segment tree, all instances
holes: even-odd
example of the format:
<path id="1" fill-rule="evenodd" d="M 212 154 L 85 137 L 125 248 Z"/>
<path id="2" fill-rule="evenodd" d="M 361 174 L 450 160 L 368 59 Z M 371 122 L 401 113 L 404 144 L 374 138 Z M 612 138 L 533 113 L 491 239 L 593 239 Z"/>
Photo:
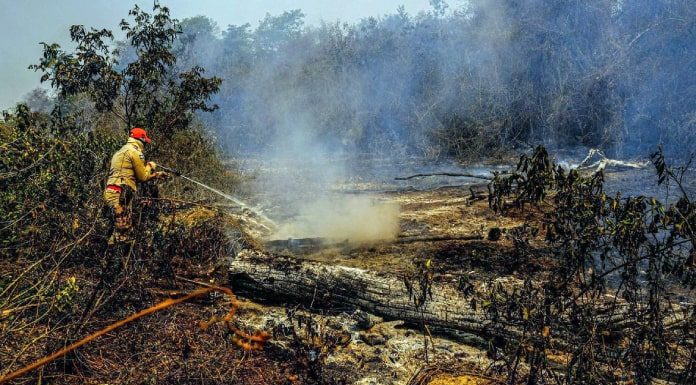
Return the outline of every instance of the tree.
<path id="1" fill-rule="evenodd" d="M 214 66 L 220 55 L 219 44 L 217 44 L 217 38 L 220 34 L 219 28 L 213 20 L 205 16 L 195 16 L 195 17 L 183 19 L 180 24 L 181 32 L 177 40 L 174 45 L 173 51 L 177 59 L 177 67 L 183 70 L 187 70 L 197 65 L 214 70 Z"/>
<path id="2" fill-rule="evenodd" d="M 273 16 L 266 14 L 265 18 L 261 21 L 255 32 L 257 47 L 260 52 L 275 52 L 284 44 L 301 35 L 304 24 L 304 20 L 305 14 L 299 9 L 287 11 L 277 16 Z"/>
<path id="3" fill-rule="evenodd" d="M 121 50 L 111 47 L 109 43 L 113 40 L 113 33 L 105 29 L 87 29 L 81 25 L 73 25 L 70 30 L 71 39 L 78 45 L 73 53 L 64 52 L 58 44 L 42 43 L 44 50 L 42 60 L 29 68 L 43 72 L 41 82 L 49 81 L 61 97 L 86 93 L 94 103 L 97 111 L 113 113 L 124 121 L 127 129 L 139 125 L 152 129 L 155 136 L 168 135 L 187 128 L 196 111 L 214 111 L 218 106 L 207 103 L 211 96 L 218 91 L 221 80 L 215 77 L 205 78 L 203 68 L 196 66 L 185 72 L 177 73 L 175 64 L 177 59 L 172 48 L 181 31 L 178 20 L 170 18 L 168 8 L 155 3 L 152 15 L 135 6 L 128 14 L 134 19 L 134 25 L 122 19 L 120 27 L 126 34 L 127 43 L 122 45 Z M 130 57 L 129 63 L 120 64 L 118 60 Z M 122 48 L 126 49 L 125 56 L 121 56 Z"/>

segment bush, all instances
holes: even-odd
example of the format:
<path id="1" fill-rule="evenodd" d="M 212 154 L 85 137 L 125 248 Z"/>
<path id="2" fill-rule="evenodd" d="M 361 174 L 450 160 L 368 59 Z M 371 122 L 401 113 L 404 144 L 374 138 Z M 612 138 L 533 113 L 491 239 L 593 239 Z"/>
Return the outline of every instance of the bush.
<path id="1" fill-rule="evenodd" d="M 94 226 L 94 220 L 101 209 L 101 194 L 95 193 L 103 189 L 108 162 L 113 152 L 121 146 L 120 139 L 105 132 L 84 132 L 71 125 L 70 120 L 31 112 L 20 104 L 15 115 L 6 115 L 2 128 L 2 136 L 0 160 L 0 215 L 3 219 L 0 235 L 0 257 L 15 254 L 38 255 L 51 250 L 55 242 L 63 243 L 73 241 L 81 237 Z"/>
<path id="2" fill-rule="evenodd" d="M 487 312 L 495 328 L 505 330 L 518 327 L 522 334 L 497 346 L 505 350 L 510 384 L 523 377 L 517 367 L 523 359 L 530 365 L 526 383 L 601 384 L 623 382 L 641 384 L 655 383 L 657 378 L 680 384 L 692 383 L 696 375 L 693 349 L 695 316 L 692 305 L 680 298 L 696 286 L 696 273 L 692 265 L 696 256 L 696 205 L 682 183 L 685 169 L 669 167 L 661 150 L 651 155 L 657 174 L 657 184 L 673 183 L 680 193 L 679 200 L 671 205 L 646 196 L 609 196 L 604 191 L 604 176 L 602 170 L 587 176 L 574 169 L 567 171 L 552 163 L 545 149 L 540 146 L 532 157 L 522 156 L 516 169 L 507 174 L 497 174 L 490 186 L 489 206 L 500 213 L 525 209 L 525 204 L 532 206 L 543 215 L 534 251 L 553 260 L 542 279 L 533 280 L 527 277 L 522 288 L 510 291 L 500 286 L 489 292 Z M 520 256 L 527 253 L 531 243 L 509 233 Z M 550 353 L 554 348 L 569 352 L 562 363 L 552 362 Z M 556 373 L 564 373 L 559 382 Z"/>

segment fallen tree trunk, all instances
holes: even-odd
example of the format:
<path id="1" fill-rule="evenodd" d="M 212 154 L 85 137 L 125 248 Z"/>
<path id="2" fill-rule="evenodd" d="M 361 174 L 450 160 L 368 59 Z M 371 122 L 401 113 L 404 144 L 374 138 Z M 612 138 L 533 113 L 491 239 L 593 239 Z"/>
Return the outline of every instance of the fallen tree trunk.
<path id="1" fill-rule="evenodd" d="M 425 324 L 432 330 L 473 343 L 476 335 L 485 339 L 493 337 L 511 340 L 524 339 L 524 332 L 516 325 L 499 319 L 497 323 L 490 320 L 480 303 L 485 299 L 465 295 L 457 289 L 456 278 L 432 283 L 432 297 L 428 296 L 425 306 L 419 308 L 415 305 L 404 278 L 394 275 L 356 268 L 304 260 L 293 257 L 270 255 L 262 252 L 244 249 L 231 262 L 230 272 L 231 284 L 234 290 L 253 299 L 299 303 L 309 307 L 328 307 L 346 309 L 359 309 L 391 320 L 403 320 L 407 324 L 418 326 Z M 623 334 L 623 330 L 633 330 L 632 320 L 636 316 L 628 306 L 613 304 L 608 299 L 605 310 L 597 309 L 595 322 L 613 333 Z M 487 284 L 501 284 L 514 291 L 523 283 L 503 277 Z M 570 349 L 567 339 L 560 336 L 551 336 L 551 344 L 558 349 Z M 666 319 L 671 327 L 680 323 L 682 317 L 671 311 Z M 576 321 L 565 319 L 562 324 L 571 325 Z"/>
<path id="2" fill-rule="evenodd" d="M 609 167 L 620 169 L 639 169 L 646 168 L 649 164 L 649 162 L 638 162 L 624 161 L 608 158 L 601 150 L 595 149 L 590 149 L 585 159 L 578 165 L 577 169 L 581 170 L 584 169 L 594 169 L 595 172 L 603 170 Z M 591 164 L 588 163 L 593 159 L 599 159 Z"/>
<path id="3" fill-rule="evenodd" d="M 433 283 L 432 297 L 421 310 L 416 307 L 402 278 L 356 268 L 300 260 L 290 257 L 271 256 L 257 251 L 242 250 L 231 263 L 231 283 L 234 288 L 257 299 L 273 300 L 281 297 L 285 301 L 295 301 L 308 306 L 329 306 L 343 308 L 358 308 L 370 313 L 390 319 L 403 320 L 408 323 L 419 325 L 423 322 L 431 327 L 461 331 L 481 335 L 488 335 L 487 329 L 490 324 L 481 309 L 473 309 L 464 295 L 451 286 Z"/>

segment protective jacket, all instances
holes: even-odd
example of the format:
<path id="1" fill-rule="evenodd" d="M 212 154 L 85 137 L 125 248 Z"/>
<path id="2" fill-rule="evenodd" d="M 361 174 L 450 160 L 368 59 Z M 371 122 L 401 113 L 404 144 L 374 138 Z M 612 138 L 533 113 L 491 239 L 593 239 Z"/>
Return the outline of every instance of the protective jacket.
<path id="1" fill-rule="evenodd" d="M 129 138 L 126 144 L 118 151 L 112 157 L 107 185 L 123 186 L 127 186 L 134 190 L 137 190 L 137 182 L 144 182 L 149 180 L 156 176 L 149 164 L 146 164 L 143 152 L 143 144 L 137 139 Z"/>

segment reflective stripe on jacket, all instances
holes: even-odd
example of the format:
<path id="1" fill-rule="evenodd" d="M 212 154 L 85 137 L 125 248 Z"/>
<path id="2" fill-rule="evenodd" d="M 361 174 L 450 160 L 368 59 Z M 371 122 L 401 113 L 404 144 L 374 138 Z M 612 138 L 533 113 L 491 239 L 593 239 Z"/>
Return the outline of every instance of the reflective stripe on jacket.
<path id="1" fill-rule="evenodd" d="M 145 163 L 145 159 L 143 153 L 143 145 L 138 139 L 129 138 L 127 143 L 118 151 L 112 157 L 107 185 L 128 186 L 134 190 L 137 190 L 137 182 L 144 182 L 152 178 L 154 174 L 150 166 Z"/>

